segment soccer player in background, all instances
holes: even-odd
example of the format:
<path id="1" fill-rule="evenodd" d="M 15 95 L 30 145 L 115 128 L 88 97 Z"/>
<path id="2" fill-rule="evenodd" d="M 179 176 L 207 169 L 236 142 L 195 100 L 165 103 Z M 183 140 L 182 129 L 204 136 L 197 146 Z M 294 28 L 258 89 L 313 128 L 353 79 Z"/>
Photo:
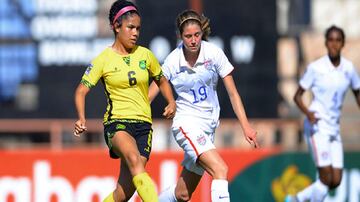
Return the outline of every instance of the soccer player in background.
<path id="1" fill-rule="evenodd" d="M 360 108 L 360 79 L 352 62 L 341 56 L 341 51 L 345 44 L 345 36 L 344 32 L 340 27 L 332 26 L 326 30 L 325 37 L 325 44 L 328 54 L 309 64 L 304 74 L 299 82 L 299 86 L 294 97 L 295 102 L 299 108 L 306 116 L 304 123 L 304 135 L 306 139 L 314 161 L 318 171 L 318 179 L 308 187 L 298 193 L 294 196 L 287 196 L 285 202 L 296 201 L 302 202 L 309 200 L 312 202 L 319 202 L 324 200 L 329 190 L 334 189 L 339 186 L 342 177 L 343 163 L 343 147 L 340 134 L 340 122 L 341 110 L 345 94 L 350 86 L 356 98 L 357 103 Z M 306 90 L 311 90 L 313 95 L 313 99 L 309 107 L 306 107 L 301 97 Z"/>
<path id="2" fill-rule="evenodd" d="M 216 90 L 218 79 L 222 78 L 228 93 L 234 111 L 244 132 L 245 137 L 247 141 L 257 147 L 256 132 L 249 123 L 240 97 L 238 93 L 231 73 L 234 68 L 222 50 L 214 45 L 206 41 L 210 31 L 209 19 L 191 10 L 186 10 L 179 14 L 176 20 L 178 34 L 182 42 L 166 58 L 162 67 L 165 76 L 172 84 L 178 96 L 176 101 L 177 107 L 176 113 L 172 125 L 172 132 L 177 143 L 185 151 L 185 156 L 182 163 L 183 169 L 176 185 L 170 187 L 162 192 L 159 197 L 159 201 L 163 202 L 168 201 L 189 201 L 199 182 L 204 172 L 208 172 L 213 178 L 211 185 L 211 200 L 214 202 L 226 202 L 230 201 L 228 189 L 227 173 L 228 169 L 226 164 L 217 151 L 214 145 L 214 140 L 215 130 L 219 123 L 220 108 Z M 151 84 L 149 95 L 151 100 L 157 95 L 157 87 Z"/>
<path id="3" fill-rule="evenodd" d="M 172 118 L 176 110 L 176 105 L 173 96 L 171 88 L 167 80 L 163 75 L 160 65 L 151 51 L 143 47 L 136 45 L 139 35 L 141 20 L 137 7 L 133 3 L 123 0 L 117 0 L 112 4 L 109 14 L 109 21 L 115 36 L 115 40 L 112 46 L 108 47 L 93 60 L 86 70 L 75 92 L 75 103 L 79 120 L 76 121 L 74 135 L 78 136 L 86 130 L 85 107 L 85 98 L 91 88 L 95 86 L 99 80 L 103 83 L 108 102 L 103 122 L 104 126 L 104 134 L 105 140 L 109 148 L 110 158 L 121 158 L 120 171 L 116 189 L 107 196 L 104 202 L 113 202 L 128 201 L 136 190 L 141 199 L 145 202 L 154 202 L 158 201 L 157 191 L 153 182 L 145 170 L 145 165 L 149 157 L 151 151 L 152 129 L 152 122 L 150 104 L 148 97 L 149 78 L 152 77 L 155 82 L 159 87 L 168 104 L 165 108 L 163 115 L 167 118 Z"/>

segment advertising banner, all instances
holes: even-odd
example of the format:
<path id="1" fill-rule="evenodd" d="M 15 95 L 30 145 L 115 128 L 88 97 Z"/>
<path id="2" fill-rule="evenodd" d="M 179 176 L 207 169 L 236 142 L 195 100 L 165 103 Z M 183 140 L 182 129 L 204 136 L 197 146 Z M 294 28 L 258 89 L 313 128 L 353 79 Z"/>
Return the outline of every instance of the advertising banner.
<path id="1" fill-rule="evenodd" d="M 66 150 L 62 151 L 38 150 L 0 151 L 0 202 L 99 202 L 114 189 L 119 171 L 119 160 L 110 159 L 106 149 L 91 149 L 89 150 Z M 251 151 L 229 150 L 223 150 L 219 152 L 229 166 L 229 189 L 232 201 L 261 202 L 282 201 L 287 193 L 295 193 L 311 183 L 315 178 L 316 172 L 308 153 L 284 153 L 278 150 L 255 150 Z M 176 183 L 177 178 L 181 170 L 182 152 L 169 151 L 160 153 L 152 153 L 150 160 L 146 168 L 156 185 L 159 192 Z M 343 179 L 340 187 L 326 198 L 326 202 L 358 202 L 360 193 L 360 152 L 350 152 L 345 155 L 345 166 Z M 210 202 L 210 195 L 211 177 L 205 173 L 192 198 L 192 202 Z M 139 198 L 135 193 L 131 202 L 140 202 Z"/>
<path id="2" fill-rule="evenodd" d="M 309 154 L 301 152 L 295 152 L 293 153 L 279 153 L 275 155 L 268 156 L 267 158 L 257 162 L 248 167 L 244 170 L 238 172 L 236 176 L 230 183 L 230 193 L 233 201 L 261 202 L 270 201 L 283 202 L 286 195 L 289 194 L 295 194 L 309 185 L 316 179 L 316 171 L 315 166 Z M 343 173 L 343 177 L 340 186 L 335 190 L 330 192 L 330 194 L 325 198 L 325 202 L 356 202 L 360 201 L 360 152 L 345 152 L 345 167 Z"/>
<path id="3" fill-rule="evenodd" d="M 98 149 L 94 150 L 66 150 L 62 151 L 36 150 L 0 151 L 0 202 L 99 202 L 109 194 L 115 187 L 119 170 L 119 160 L 109 159 L 107 150 L 103 149 Z M 153 152 L 151 156 L 146 168 L 152 178 L 155 182 L 159 191 L 163 190 L 169 186 L 175 184 L 179 173 L 181 172 L 181 161 L 183 157 L 182 152 L 169 152 L 157 153 Z M 275 152 L 274 150 L 260 150 L 256 152 L 236 151 L 230 150 L 221 152 L 226 162 L 229 164 L 229 175 L 230 179 L 234 178 L 241 170 Z M 193 196 L 192 201 L 210 201 L 210 190 L 211 176 L 205 175 L 199 185 Z M 135 194 L 131 201 L 141 201 Z"/>

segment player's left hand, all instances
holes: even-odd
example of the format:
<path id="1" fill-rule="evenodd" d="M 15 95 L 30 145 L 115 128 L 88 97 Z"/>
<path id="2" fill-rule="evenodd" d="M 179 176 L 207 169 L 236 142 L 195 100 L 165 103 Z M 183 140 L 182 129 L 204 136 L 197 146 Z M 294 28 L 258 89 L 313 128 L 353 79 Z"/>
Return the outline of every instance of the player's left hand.
<path id="1" fill-rule="evenodd" d="M 163 115 L 165 117 L 168 119 L 170 119 L 174 117 L 175 116 L 176 108 L 176 103 L 174 102 L 169 103 L 166 107 L 165 107 Z"/>
<path id="2" fill-rule="evenodd" d="M 253 145 L 255 148 L 259 148 L 259 145 L 256 138 L 257 138 L 257 132 L 252 128 L 250 127 L 244 131 L 246 140 L 249 144 Z"/>

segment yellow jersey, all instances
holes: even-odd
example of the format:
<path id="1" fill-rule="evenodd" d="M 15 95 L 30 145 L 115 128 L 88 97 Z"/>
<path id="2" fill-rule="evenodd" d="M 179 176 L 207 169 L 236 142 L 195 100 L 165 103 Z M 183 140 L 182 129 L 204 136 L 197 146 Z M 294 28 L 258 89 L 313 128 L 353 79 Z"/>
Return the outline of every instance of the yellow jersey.
<path id="1" fill-rule="evenodd" d="M 162 75 L 162 71 L 159 63 L 153 53 L 148 49 L 137 45 L 129 55 L 121 55 L 115 51 L 110 47 L 107 48 L 95 58 L 87 68 L 82 78 L 81 83 L 90 88 L 94 87 L 100 79 L 103 83 L 108 103 L 106 111 L 104 115 L 104 123 L 116 119 L 138 120 L 152 123 L 150 103 L 148 97 L 149 78 L 151 77 L 155 80 L 159 80 Z"/>

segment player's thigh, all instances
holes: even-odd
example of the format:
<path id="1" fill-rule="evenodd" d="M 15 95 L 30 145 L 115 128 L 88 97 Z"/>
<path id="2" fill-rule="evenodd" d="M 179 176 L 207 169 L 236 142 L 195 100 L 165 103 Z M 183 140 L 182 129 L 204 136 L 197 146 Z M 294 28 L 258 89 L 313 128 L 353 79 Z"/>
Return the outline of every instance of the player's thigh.
<path id="1" fill-rule="evenodd" d="M 140 154 L 138 150 L 136 141 L 128 132 L 124 131 L 117 131 L 113 138 L 111 140 L 112 145 L 112 149 L 117 155 L 121 157 L 125 157 L 126 162 L 129 163 L 129 158 L 139 158 L 140 156 Z"/>

